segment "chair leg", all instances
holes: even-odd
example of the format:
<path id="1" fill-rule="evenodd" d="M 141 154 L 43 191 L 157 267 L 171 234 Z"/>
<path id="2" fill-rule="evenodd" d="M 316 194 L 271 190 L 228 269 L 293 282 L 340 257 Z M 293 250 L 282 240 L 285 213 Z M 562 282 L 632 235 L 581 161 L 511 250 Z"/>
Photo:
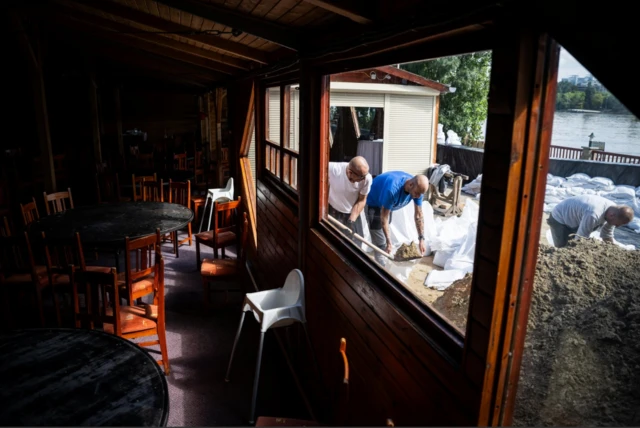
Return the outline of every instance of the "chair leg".
<path id="1" fill-rule="evenodd" d="M 232 363 L 236 348 L 241 332 L 246 312 L 243 311 L 241 315 L 241 319 L 239 325 L 232 349 L 230 359 L 225 377 L 225 382 L 229 382 L 229 377 L 231 369 Z"/>
<path id="2" fill-rule="evenodd" d="M 179 257 L 178 248 L 178 232 L 176 231 L 173 232 L 173 237 L 172 237 L 174 249 L 174 253 L 177 259 Z"/>
<path id="3" fill-rule="evenodd" d="M 195 243 L 196 249 L 196 254 L 197 266 L 197 270 L 199 271 L 201 267 L 200 254 L 200 247 L 198 239 L 197 238 Z"/>
<path id="4" fill-rule="evenodd" d="M 168 356 L 166 337 L 166 333 L 164 324 L 161 329 L 158 325 L 158 332 L 157 332 L 160 345 L 161 352 L 163 364 L 166 376 L 170 375 L 170 366 Z"/>
<path id="5" fill-rule="evenodd" d="M 226 255 L 225 254 L 225 247 L 222 247 L 221 252 L 221 258 L 224 259 Z"/>
<path id="6" fill-rule="evenodd" d="M 218 248 L 216 247 L 214 247 L 214 258 L 217 259 L 218 257 Z"/>
<path id="7" fill-rule="evenodd" d="M 190 222 L 188 225 L 188 238 L 189 246 L 193 245 L 192 244 L 192 226 Z"/>
<path id="8" fill-rule="evenodd" d="M 262 354 L 265 332 L 261 332 L 257 359 L 255 376 L 253 389 L 251 409 L 249 421 L 250 424 L 254 424 L 255 418 L 255 413 L 257 396 L 260 371 Z"/>

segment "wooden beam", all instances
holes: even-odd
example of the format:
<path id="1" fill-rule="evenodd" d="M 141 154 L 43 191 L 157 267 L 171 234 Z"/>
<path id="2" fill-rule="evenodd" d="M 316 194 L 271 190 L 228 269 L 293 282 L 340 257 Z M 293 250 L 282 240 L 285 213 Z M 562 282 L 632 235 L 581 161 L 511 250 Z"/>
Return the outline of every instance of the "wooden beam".
<path id="1" fill-rule="evenodd" d="M 94 157 L 94 161 L 96 165 L 102 164 L 101 140 L 100 129 L 100 121 L 98 105 L 97 86 L 95 79 L 95 72 L 90 72 L 88 78 L 89 94 L 89 105 L 91 117 L 91 122 Z"/>
<path id="2" fill-rule="evenodd" d="M 347 18 L 357 23 L 361 24 L 368 25 L 373 23 L 373 19 L 364 12 L 358 11 L 363 7 L 358 7 L 353 1 L 347 0 L 341 0 L 337 1 L 333 0 L 304 0 L 305 2 Z"/>
<path id="3" fill-rule="evenodd" d="M 124 156 L 123 131 L 122 118 L 121 99 L 120 86 L 116 85 L 113 92 L 115 109 L 115 116 L 116 128 L 117 140 L 118 148 L 120 156 Z"/>
<path id="4" fill-rule="evenodd" d="M 69 8 L 61 8 L 60 12 L 54 18 L 61 22 L 87 32 L 121 41 L 128 44 L 134 44 L 141 49 L 164 56 L 213 70 L 229 74 L 239 71 L 240 67 L 231 66 L 221 61 L 222 55 L 158 35 L 148 34 L 126 34 L 132 31 L 131 27 L 114 21 Z M 243 61 L 238 60 L 240 64 L 248 65 Z"/>
<path id="5" fill-rule="evenodd" d="M 293 50 L 297 50 L 299 45 L 296 31 L 281 25 L 262 19 L 257 18 L 247 13 L 242 13 L 219 6 L 213 3 L 205 3 L 200 1 L 186 0 L 156 0 L 156 2 L 164 4 L 172 8 L 180 10 L 221 24 L 245 32 L 288 48 Z"/>
<path id="6" fill-rule="evenodd" d="M 56 192 L 56 181 L 48 117 L 45 86 L 42 72 L 39 37 L 38 31 L 35 31 L 35 37 L 32 44 L 29 40 L 26 32 L 19 17 L 13 14 L 10 17 L 12 27 L 15 31 L 19 42 L 23 50 L 24 55 L 27 60 L 27 67 L 33 91 L 35 116 L 40 149 L 40 158 L 42 165 L 42 173 L 44 180 L 45 188 L 47 192 Z"/>
<path id="7" fill-rule="evenodd" d="M 198 30 L 184 25 L 174 23 L 129 7 L 107 0 L 88 0 L 80 2 L 61 0 L 54 0 L 58 3 L 67 5 L 78 4 L 88 8 L 113 15 L 125 19 L 134 23 L 150 27 L 163 32 L 177 34 L 181 37 L 208 45 L 209 47 L 217 49 L 263 64 L 268 64 L 267 53 L 258 49 L 251 48 L 243 44 L 225 39 L 214 35 L 204 34 L 199 34 Z"/>
<path id="8" fill-rule="evenodd" d="M 124 34 L 119 34 L 118 32 L 101 29 L 104 22 L 101 21 L 85 23 L 75 18 L 57 16 L 56 18 L 67 25 L 80 31 L 85 32 L 104 39 L 115 41 L 124 45 L 178 61 L 184 63 L 196 66 L 206 71 L 211 74 L 212 79 L 220 79 L 224 77 L 221 73 L 217 71 L 218 67 L 216 63 L 200 57 L 170 49 L 166 49 L 159 45 L 139 38 Z"/>

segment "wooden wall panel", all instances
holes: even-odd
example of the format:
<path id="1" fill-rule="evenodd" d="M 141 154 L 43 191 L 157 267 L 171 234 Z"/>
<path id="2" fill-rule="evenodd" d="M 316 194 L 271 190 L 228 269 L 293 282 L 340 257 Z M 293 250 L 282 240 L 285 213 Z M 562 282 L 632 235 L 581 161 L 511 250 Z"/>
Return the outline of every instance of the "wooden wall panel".
<path id="1" fill-rule="evenodd" d="M 297 267 L 297 232 L 298 222 L 297 213 L 278 198 L 277 194 L 272 191 L 266 184 L 258 179 L 257 192 L 257 218 L 258 248 L 255 256 L 252 261 L 259 270 L 264 284 L 258 284 L 261 289 L 267 289 L 281 287 L 289 271 Z"/>

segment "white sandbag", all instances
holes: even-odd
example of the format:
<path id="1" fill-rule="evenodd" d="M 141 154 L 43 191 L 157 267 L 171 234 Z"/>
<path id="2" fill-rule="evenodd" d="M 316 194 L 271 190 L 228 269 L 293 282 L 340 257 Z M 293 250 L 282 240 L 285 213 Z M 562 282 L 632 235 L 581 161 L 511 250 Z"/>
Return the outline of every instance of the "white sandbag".
<path id="1" fill-rule="evenodd" d="M 418 232 L 415 225 L 415 204 L 412 201 L 400 210 L 393 211 L 390 227 L 391 242 L 393 248 L 397 248 L 403 243 L 418 242 Z M 422 209 L 424 224 L 424 235 L 427 246 L 425 255 L 430 255 L 432 251 L 431 244 L 435 239 L 437 234 L 436 226 L 432 205 L 423 200 Z"/>
<path id="2" fill-rule="evenodd" d="M 447 270 L 454 269 L 463 271 L 467 273 L 473 272 L 474 256 L 476 246 L 477 222 L 469 224 L 465 239 L 460 246 L 450 258 L 445 262 L 444 269 Z"/>
<path id="3" fill-rule="evenodd" d="M 463 186 L 462 185 L 461 191 L 466 193 L 468 194 L 475 195 L 479 193 L 480 191 L 481 186 L 482 174 L 479 174 L 474 180 L 470 182 Z"/>
<path id="4" fill-rule="evenodd" d="M 440 267 L 444 268 L 444 266 L 449 259 L 453 255 L 454 251 L 448 251 L 440 250 L 435 252 L 435 255 L 433 259 L 433 264 Z"/>
<path id="5" fill-rule="evenodd" d="M 545 235 L 548 242 L 550 246 L 555 246 L 551 230 L 549 229 L 548 228 Z"/>
<path id="6" fill-rule="evenodd" d="M 630 222 L 630 223 L 624 226 L 625 227 L 632 230 L 633 231 L 640 234 L 640 218 L 636 217 Z"/>
<path id="7" fill-rule="evenodd" d="M 446 141 L 446 138 L 443 130 L 443 126 L 442 124 L 438 124 L 437 127 L 437 144 L 442 144 L 444 145 Z"/>
<path id="8" fill-rule="evenodd" d="M 587 182 L 592 178 L 586 174 L 582 173 L 577 173 L 567 177 L 568 182 L 569 181 L 576 182 Z"/>
<path id="9" fill-rule="evenodd" d="M 616 198 L 627 198 L 636 199 L 636 192 L 634 187 L 626 185 L 616 185 L 614 190 L 608 193 L 608 197 L 609 196 Z"/>
<path id="10" fill-rule="evenodd" d="M 636 189 L 636 195 L 639 199 L 640 197 L 640 187 L 639 185 Z"/>
<path id="11" fill-rule="evenodd" d="M 558 187 L 562 185 L 566 180 L 566 179 L 562 177 L 554 176 L 551 174 L 547 174 L 547 186 Z"/>
<path id="12" fill-rule="evenodd" d="M 446 270 L 440 271 L 434 270 L 430 272 L 427 276 L 425 280 L 425 285 L 429 288 L 431 288 L 442 291 L 449 287 L 454 281 L 464 278 L 465 274 L 462 270 Z"/>
<path id="13" fill-rule="evenodd" d="M 604 190 L 605 189 L 609 189 L 614 190 L 615 186 L 612 180 L 607 178 L 601 177 L 594 177 L 589 180 L 589 183 L 595 185 Z"/>
<path id="14" fill-rule="evenodd" d="M 399 262 L 388 260 L 384 267 L 396 278 L 402 282 L 407 282 L 410 274 L 415 265 L 416 260 Z"/>
<path id="15" fill-rule="evenodd" d="M 448 130 L 446 134 L 447 134 L 446 145 L 461 145 L 461 142 L 459 137 L 456 132 L 452 130 Z"/>
<path id="16" fill-rule="evenodd" d="M 550 195 L 548 196 L 545 196 L 544 202 L 548 204 L 555 203 L 555 204 L 559 203 L 564 199 L 561 197 Z"/>

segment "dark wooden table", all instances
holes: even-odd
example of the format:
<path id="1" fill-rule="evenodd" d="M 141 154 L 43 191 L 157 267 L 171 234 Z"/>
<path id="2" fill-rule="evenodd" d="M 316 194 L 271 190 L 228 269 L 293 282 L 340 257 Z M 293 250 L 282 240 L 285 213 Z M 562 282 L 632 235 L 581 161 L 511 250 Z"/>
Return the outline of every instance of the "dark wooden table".
<path id="1" fill-rule="evenodd" d="M 185 227 L 193 218 L 193 213 L 190 208 L 181 205 L 161 202 L 144 202 L 138 201 L 97 205 L 80 207 L 44 217 L 31 225 L 31 230 L 37 232 L 44 231 L 47 237 L 54 239 L 70 239 L 79 231 L 83 244 L 104 247 L 123 247 L 125 237 L 136 238 L 153 234 L 158 227 L 161 233 L 165 234 Z"/>
<path id="2" fill-rule="evenodd" d="M 166 426 L 169 407 L 168 386 L 160 367 L 149 354 L 130 341 L 95 330 L 69 329 L 33 329 L 13 332 L 0 335 L 0 426 Z"/>

